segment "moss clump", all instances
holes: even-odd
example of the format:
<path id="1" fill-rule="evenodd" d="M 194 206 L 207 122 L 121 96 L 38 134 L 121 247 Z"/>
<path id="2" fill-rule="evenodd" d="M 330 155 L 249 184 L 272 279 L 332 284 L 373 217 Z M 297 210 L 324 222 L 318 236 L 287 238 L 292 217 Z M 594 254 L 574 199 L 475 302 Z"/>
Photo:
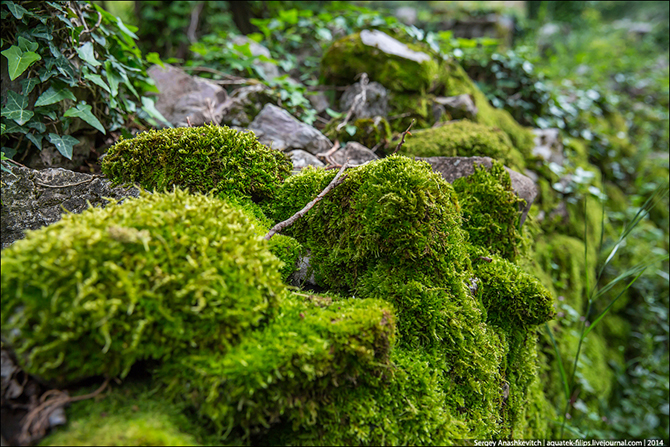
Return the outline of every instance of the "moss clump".
<path id="1" fill-rule="evenodd" d="M 327 297 L 291 295 L 282 300 L 277 319 L 261 330 L 252 333 L 223 357 L 212 351 L 187 354 L 176 361 L 164 365 L 156 373 L 157 378 L 168 385 L 166 392 L 194 405 L 200 415 L 213 422 L 226 440 L 230 435 L 247 439 L 253 435 L 265 434 L 267 430 L 279 423 L 298 428 L 314 425 L 322 405 L 329 403 L 328 395 L 335 390 L 351 391 L 358 385 L 383 386 L 391 377 L 390 351 L 394 341 L 395 323 L 391 308 L 382 301 L 349 299 L 337 300 Z"/>
<path id="2" fill-rule="evenodd" d="M 401 132 L 405 131 L 412 121 L 415 121 L 412 129 L 423 129 L 432 126 L 435 122 L 435 118 L 433 114 L 433 95 L 411 92 L 391 92 L 390 97 L 391 117 L 396 116 L 391 121 L 391 129 L 395 132 Z"/>
<path id="3" fill-rule="evenodd" d="M 272 197 L 278 185 L 290 174 L 292 167 L 290 159 L 283 153 L 270 149 L 258 142 L 253 132 L 239 132 L 233 129 L 211 125 L 200 126 L 146 131 L 129 140 L 122 139 L 109 150 L 102 163 L 102 170 L 115 184 L 136 183 L 146 189 L 159 191 L 177 186 L 188 189 L 195 194 L 211 192 L 225 196 L 235 196 L 259 200 Z"/>
<path id="4" fill-rule="evenodd" d="M 523 157 L 513 146 L 508 136 L 501 130 L 466 120 L 461 120 L 443 126 L 414 132 L 401 148 L 401 153 L 413 156 L 426 157 L 441 156 L 450 157 L 463 156 L 467 157 L 476 156 L 483 156 L 502 161 L 506 165 L 515 170 L 522 171 L 525 165 Z"/>
<path id="5" fill-rule="evenodd" d="M 431 87 L 438 72 L 438 65 L 432 58 L 419 62 L 386 53 L 375 47 L 365 45 L 360 38 L 359 32 L 335 41 L 326 51 L 321 62 L 321 76 L 325 83 L 337 85 L 348 85 L 355 82 L 355 77 L 361 73 L 367 73 L 372 81 L 376 81 L 392 91 L 425 92 Z M 409 49 L 421 52 L 421 48 L 408 44 Z"/>
<path id="6" fill-rule="evenodd" d="M 507 133 L 514 147 L 520 151 L 527 160 L 533 158 L 531 151 L 534 146 L 534 135 L 530 130 L 518 124 L 509 113 L 501 109 L 495 109 L 488 101 L 486 97 L 468 76 L 461 66 L 454 61 L 445 60 L 440 69 L 439 80 L 444 87 L 447 96 L 456 96 L 462 94 L 471 94 L 479 111 L 475 121 L 485 125 L 499 128 Z"/>
<path id="7" fill-rule="evenodd" d="M 284 264 L 279 270 L 283 281 L 286 282 L 293 272 L 297 271 L 297 263 L 299 258 L 303 252 L 303 247 L 296 239 L 284 235 L 276 234 L 269 240 L 268 247 L 269 251 L 280 259 Z"/>
<path id="8" fill-rule="evenodd" d="M 195 195 L 177 189 L 169 194 L 143 194 L 139 199 L 128 199 L 122 204 L 111 204 L 105 208 L 90 208 L 81 214 L 67 214 L 60 222 L 33 232 L 4 251 L 2 258 L 2 336 L 14 347 L 25 370 L 46 380 L 69 382 L 100 374 L 125 375 L 134 362 L 144 359 L 166 360 L 184 351 L 207 349 L 222 352 L 234 345 L 242 334 L 266 321 L 273 314 L 284 288 L 279 273 L 280 261 L 268 251 L 267 244 L 262 238 L 264 232 L 250 216 L 221 200 L 207 196 Z"/>
<path id="9" fill-rule="evenodd" d="M 513 261 L 518 257 L 520 250 L 524 248 L 524 240 L 519 230 L 519 222 L 520 214 L 518 210 L 519 204 L 525 204 L 524 200 L 519 198 L 514 192 L 509 174 L 500 163 L 494 161 L 490 171 L 483 166 L 475 165 L 475 173 L 467 177 L 460 178 L 454 181 L 453 186 L 458 195 L 464 218 L 463 228 L 468 232 L 470 242 L 504 258 Z"/>
<path id="10" fill-rule="evenodd" d="M 341 119 L 333 119 L 325 128 L 323 132 L 331 141 L 339 140 L 343 146 L 345 142 L 352 141 L 358 142 L 368 148 L 381 147 L 385 147 L 391 140 L 392 135 L 390 126 L 387 120 L 381 117 L 367 118 L 358 119 L 351 123 L 356 129 L 354 134 L 350 135 L 344 126 L 338 132 L 337 127 L 342 121 Z"/>
<path id="11" fill-rule="evenodd" d="M 177 445 L 216 445 L 217 441 L 198 423 L 185 415 L 185 406 L 171 402 L 142 380 L 138 382 L 126 382 L 120 387 L 104 393 L 101 399 L 90 399 L 76 402 L 67 410 L 68 422 L 66 426 L 58 428 L 40 442 L 40 445 L 54 446 L 97 445 L 119 446 L 126 445 L 164 446 Z"/>

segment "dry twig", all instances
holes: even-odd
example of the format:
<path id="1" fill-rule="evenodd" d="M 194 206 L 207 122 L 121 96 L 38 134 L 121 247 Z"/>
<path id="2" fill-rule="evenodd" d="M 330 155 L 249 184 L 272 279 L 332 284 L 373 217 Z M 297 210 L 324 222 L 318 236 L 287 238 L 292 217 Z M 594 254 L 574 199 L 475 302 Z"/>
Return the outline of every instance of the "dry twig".
<path id="1" fill-rule="evenodd" d="M 264 239 L 268 240 L 275 234 L 279 232 L 283 229 L 293 224 L 294 222 L 305 214 L 333 188 L 341 183 L 346 177 L 346 175 L 341 178 L 341 174 L 345 171 L 348 166 L 348 162 L 345 162 L 342 166 L 340 170 L 328 185 L 315 199 L 310 202 L 302 209 L 286 220 L 277 224 L 265 235 Z"/>
<path id="2" fill-rule="evenodd" d="M 412 127 L 415 121 L 414 118 L 406 130 L 402 133 L 402 137 L 396 148 L 392 154 L 395 154 L 401 147 L 405 140 L 405 136 L 408 134 L 411 135 L 410 130 Z"/>
<path id="3" fill-rule="evenodd" d="M 34 440 L 43 437 L 49 427 L 49 417 L 53 412 L 69 403 L 93 398 L 100 394 L 106 387 L 110 381 L 108 377 L 98 389 L 91 393 L 79 396 L 71 397 L 65 392 L 57 390 L 50 390 L 44 393 L 40 399 L 40 405 L 30 411 L 23 420 L 22 427 L 22 431 L 19 439 L 22 444 L 29 444 Z"/>

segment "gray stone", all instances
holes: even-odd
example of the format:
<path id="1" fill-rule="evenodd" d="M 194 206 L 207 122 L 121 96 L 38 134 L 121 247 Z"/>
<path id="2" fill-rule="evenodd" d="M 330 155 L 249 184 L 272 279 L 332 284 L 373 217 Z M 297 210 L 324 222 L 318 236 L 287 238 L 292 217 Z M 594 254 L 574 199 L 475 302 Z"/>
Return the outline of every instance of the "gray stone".
<path id="1" fill-rule="evenodd" d="M 322 92 L 317 92 L 315 93 L 313 92 L 306 95 L 307 98 L 312 106 L 316 111 L 319 114 L 323 112 L 330 107 L 330 103 L 326 95 Z"/>
<path id="2" fill-rule="evenodd" d="M 298 171 L 302 169 L 307 166 L 324 167 L 324 163 L 320 161 L 317 157 L 305 151 L 301 150 L 294 150 L 287 153 L 290 156 L 293 163 L 293 172 Z"/>
<path id="3" fill-rule="evenodd" d="M 165 68 L 155 65 L 149 68 L 148 73 L 160 91 L 155 105 L 158 111 L 173 125 L 177 127 L 187 126 L 187 116 L 193 126 L 199 126 L 209 122 L 219 123 L 221 116 L 221 105 L 225 102 L 227 95 L 224 89 L 208 80 L 189 75 L 179 68 L 165 64 Z"/>
<path id="4" fill-rule="evenodd" d="M 248 126 L 253 119 L 263 107 L 267 103 L 271 101 L 270 96 L 266 93 L 268 89 L 264 84 L 256 84 L 235 89 L 221 106 L 221 123 L 230 126 Z"/>
<path id="5" fill-rule="evenodd" d="M 449 97 L 435 97 L 434 102 L 444 107 L 444 108 L 451 116 L 453 120 L 468 119 L 472 120 L 477 116 L 478 110 L 471 95 L 467 94 L 460 95 Z"/>
<path id="6" fill-rule="evenodd" d="M 395 12 L 395 16 L 399 19 L 399 21 L 406 25 L 415 25 L 417 21 L 417 13 L 416 9 L 408 6 L 403 6 L 398 8 Z"/>
<path id="7" fill-rule="evenodd" d="M 360 32 L 360 36 L 362 43 L 368 46 L 375 47 L 387 54 L 393 55 L 420 63 L 430 60 L 430 56 L 422 52 L 412 50 L 405 44 L 378 30 L 364 30 Z"/>
<path id="8" fill-rule="evenodd" d="M 301 288 L 306 287 L 312 287 L 316 286 L 316 282 L 313 270 L 311 269 L 310 262 L 310 258 L 311 252 L 307 249 L 305 255 L 300 257 L 297 262 L 299 268 L 289 277 L 288 281 L 290 285 Z"/>
<path id="9" fill-rule="evenodd" d="M 360 143 L 351 141 L 347 143 L 344 147 L 334 153 L 331 157 L 332 160 L 341 165 L 345 163 L 348 160 L 351 165 L 360 165 L 369 161 L 379 160 L 379 158 L 375 153 Z"/>
<path id="10" fill-rule="evenodd" d="M 353 110 L 351 120 L 366 118 L 371 118 L 377 116 L 387 117 L 390 112 L 388 94 L 388 90 L 377 82 L 370 82 L 365 87 L 365 100 L 357 102 Z M 354 103 L 356 98 L 362 91 L 363 87 L 363 83 L 357 82 L 346 89 L 340 100 L 340 104 L 341 110 L 347 113 Z"/>
<path id="11" fill-rule="evenodd" d="M 562 165 L 564 160 L 563 147 L 560 136 L 559 129 L 555 128 L 548 129 L 533 129 L 533 133 L 535 134 L 534 142 L 535 146 L 532 150 L 532 154 L 539 157 L 548 162 L 553 162 L 559 165 Z"/>
<path id="12" fill-rule="evenodd" d="M 60 220 L 64 209 L 74 213 L 81 213 L 91 205 L 95 207 L 105 207 L 109 201 L 104 198 L 120 199 L 139 196 L 139 191 L 136 187 L 124 188 L 120 187 L 112 188 L 108 180 L 88 174 L 75 172 L 59 168 L 51 168 L 38 171 L 32 169 L 10 165 L 11 173 L 3 171 L 1 175 L 2 183 L 2 220 L 1 224 L 2 232 L 1 240 L 3 249 L 15 241 L 24 238 L 24 230 L 35 230 Z"/>
<path id="13" fill-rule="evenodd" d="M 263 56 L 271 59 L 271 53 L 267 48 L 245 36 L 237 36 L 231 41 L 237 45 L 243 45 L 249 42 L 249 48 L 253 56 Z M 260 68 L 267 80 L 273 79 L 280 76 L 278 67 L 271 62 L 264 62 L 257 60 L 252 63 Z"/>
<path id="14" fill-rule="evenodd" d="M 492 159 L 489 157 L 431 157 L 423 158 L 417 157 L 416 159 L 428 162 L 432 167 L 434 171 L 440 173 L 448 183 L 453 183 L 456 179 L 474 174 L 474 168 L 475 164 L 484 166 L 489 170 L 492 165 Z M 523 224 L 534 200 L 537 195 L 537 190 L 533 181 L 529 178 L 517 172 L 505 167 L 509 174 L 513 188 L 517 196 L 525 200 L 526 205 L 520 208 L 521 214 L 520 224 Z"/>
<path id="15" fill-rule="evenodd" d="M 249 129 L 254 131 L 259 141 L 275 149 L 283 151 L 299 149 L 304 150 L 314 155 L 327 151 L 332 147 L 332 142 L 316 129 L 300 121 L 284 110 L 272 104 L 267 104 L 249 125 Z"/>

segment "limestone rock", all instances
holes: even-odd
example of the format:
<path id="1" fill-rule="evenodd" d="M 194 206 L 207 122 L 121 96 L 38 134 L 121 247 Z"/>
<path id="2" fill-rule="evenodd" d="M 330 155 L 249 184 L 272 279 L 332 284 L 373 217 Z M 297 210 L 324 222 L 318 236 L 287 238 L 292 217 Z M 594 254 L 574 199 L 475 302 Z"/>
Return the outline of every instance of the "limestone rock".
<path id="1" fill-rule="evenodd" d="M 165 68 L 155 65 L 149 68 L 148 73 L 160 91 L 156 104 L 157 110 L 173 125 L 177 127 L 187 126 L 187 116 L 193 126 L 199 126 L 209 122 L 218 123 L 221 117 L 221 105 L 225 100 L 227 95 L 224 89 L 208 80 L 189 75 L 179 68 L 165 64 Z"/>
<path id="2" fill-rule="evenodd" d="M 381 31 L 377 30 L 363 30 L 360 34 L 360 38 L 364 45 L 377 48 L 387 54 L 393 55 L 420 63 L 426 61 L 430 61 L 430 56 L 422 52 L 412 50 L 405 44 L 393 38 Z"/>
<path id="3" fill-rule="evenodd" d="M 341 165 L 348 160 L 351 165 L 358 165 L 379 159 L 379 158 L 376 154 L 366 147 L 359 143 L 351 141 L 346 144 L 346 145 L 331 156 L 332 160 Z"/>
<path id="4" fill-rule="evenodd" d="M 306 151 L 314 155 L 329 150 L 332 146 L 331 141 L 316 129 L 300 121 L 284 110 L 272 104 L 267 104 L 250 124 L 248 128 L 254 131 L 259 141 L 275 149 L 283 151 L 299 149 Z"/>
<path id="5" fill-rule="evenodd" d="M 354 108 L 351 119 L 370 118 L 377 116 L 387 117 L 390 111 L 388 93 L 387 89 L 378 82 L 371 82 L 365 86 L 365 100 L 358 102 Z M 358 82 L 348 87 L 345 91 L 340 100 L 340 107 L 343 112 L 347 113 L 354 103 L 356 98 L 361 92 L 363 88 L 362 83 Z"/>
<path id="6" fill-rule="evenodd" d="M 320 161 L 317 157 L 303 150 L 294 150 L 287 153 L 291 157 L 293 164 L 293 172 L 298 171 L 307 166 L 324 167 L 324 163 Z"/>
<path id="7" fill-rule="evenodd" d="M 246 86 L 234 90 L 221 106 L 221 123 L 230 126 L 248 126 L 249 124 L 260 111 L 264 105 L 272 100 L 265 92 L 269 89 L 263 84 L 258 84 L 254 85 Z"/>
<path id="8" fill-rule="evenodd" d="M 433 100 L 441 106 L 451 115 L 452 119 L 460 120 L 461 119 L 468 119 L 473 120 L 477 117 L 478 110 L 471 95 L 467 94 L 462 94 L 457 96 L 447 97 L 437 97 Z"/>
<path id="9" fill-rule="evenodd" d="M 492 165 L 492 159 L 489 157 L 431 157 L 423 158 L 417 157 L 416 159 L 428 162 L 432 167 L 434 171 L 440 173 L 448 183 L 453 183 L 456 179 L 474 174 L 474 164 L 483 165 L 489 170 Z M 534 200 L 537 195 L 537 190 L 533 181 L 524 175 L 512 170 L 505 166 L 505 168 L 509 173 L 513 189 L 518 196 L 526 201 L 526 206 L 520 210 L 522 212 L 520 224 L 523 224 Z"/>
<path id="10" fill-rule="evenodd" d="M 553 162 L 562 166 L 564 159 L 563 150 L 563 146 L 560 138 L 559 129 L 555 128 L 551 128 L 549 129 L 533 129 L 533 133 L 535 134 L 534 142 L 535 146 L 532 150 L 532 154 L 541 158 L 548 162 Z"/>
<path id="11" fill-rule="evenodd" d="M 72 213 L 80 213 L 89 207 L 88 203 L 96 207 L 104 207 L 109 202 L 104 198 L 122 199 L 129 196 L 135 197 L 139 196 L 139 191 L 136 187 L 126 188 L 119 187 L 111 188 L 109 181 L 89 174 L 75 172 L 59 168 L 50 168 L 39 171 L 11 165 L 11 173 L 2 171 L 2 233 L 1 240 L 3 249 L 15 241 L 24 238 L 24 230 L 35 230 L 60 220 L 64 208 Z"/>

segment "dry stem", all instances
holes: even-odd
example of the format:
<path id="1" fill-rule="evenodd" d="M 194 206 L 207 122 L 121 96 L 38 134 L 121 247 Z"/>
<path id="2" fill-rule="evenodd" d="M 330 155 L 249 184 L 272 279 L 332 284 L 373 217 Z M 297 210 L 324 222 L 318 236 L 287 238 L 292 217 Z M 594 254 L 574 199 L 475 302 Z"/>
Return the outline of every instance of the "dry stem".
<path id="1" fill-rule="evenodd" d="M 404 145 L 405 137 L 408 133 L 409 134 L 411 135 L 410 130 L 412 127 L 415 121 L 414 118 L 406 130 L 402 133 L 402 137 L 401 140 L 397 146 L 393 153 L 394 155 L 401 147 L 403 143 Z"/>
<path id="2" fill-rule="evenodd" d="M 264 239 L 268 240 L 275 234 L 279 232 L 283 229 L 293 224 L 294 222 L 305 214 L 333 188 L 341 183 L 346 177 L 346 175 L 340 179 L 341 175 L 346 169 L 348 166 L 348 162 L 345 162 L 340 169 L 340 170 L 328 185 L 315 199 L 310 202 L 302 209 L 286 220 L 277 224 L 265 235 Z"/>

